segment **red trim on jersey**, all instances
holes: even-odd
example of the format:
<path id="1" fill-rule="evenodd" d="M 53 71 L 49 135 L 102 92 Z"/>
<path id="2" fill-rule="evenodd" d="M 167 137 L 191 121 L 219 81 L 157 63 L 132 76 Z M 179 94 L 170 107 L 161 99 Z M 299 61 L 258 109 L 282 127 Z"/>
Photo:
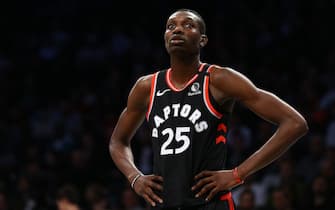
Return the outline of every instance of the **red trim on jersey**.
<path id="1" fill-rule="evenodd" d="M 220 144 L 218 143 L 222 142 L 225 144 L 226 144 L 226 138 L 222 135 L 221 135 L 217 137 L 216 140 L 216 144 Z"/>
<path id="2" fill-rule="evenodd" d="M 187 83 L 183 88 L 179 89 L 174 86 L 170 79 L 171 70 L 173 69 L 169 68 L 167 71 L 166 76 L 166 81 L 169 87 L 174 91 L 178 92 L 183 90 L 190 84 L 196 80 L 198 76 L 198 74 L 195 74 Z M 205 66 L 205 63 L 201 63 L 198 71 L 200 72 L 202 71 L 204 66 Z"/>
<path id="3" fill-rule="evenodd" d="M 226 194 L 225 194 L 220 197 L 220 200 L 225 201 L 227 201 L 228 202 L 229 210 L 233 210 L 235 209 L 234 207 L 234 203 L 232 197 L 232 193 L 230 192 Z"/>
<path id="4" fill-rule="evenodd" d="M 156 84 L 158 72 L 156 72 L 152 77 L 151 84 L 150 99 L 148 109 L 146 115 L 146 119 L 149 120 L 149 116 L 152 108 L 154 99 L 154 95 L 156 91 L 155 92 L 156 88 Z"/>
<path id="5" fill-rule="evenodd" d="M 204 91 L 203 95 L 205 103 L 209 111 L 216 117 L 220 119 L 223 115 L 218 111 L 215 109 L 210 100 L 209 93 L 209 75 L 206 75 L 204 81 L 204 85 L 203 89 Z M 211 69 L 214 66 L 210 66 L 207 71 L 208 72 L 210 73 Z"/>
<path id="6" fill-rule="evenodd" d="M 220 123 L 217 128 L 217 132 L 218 131 L 222 130 L 223 132 L 227 133 L 227 128 L 225 124 L 224 123 Z"/>
<path id="7" fill-rule="evenodd" d="M 201 63 L 199 68 L 199 72 L 201 72 L 203 69 L 205 65 L 205 63 Z"/>

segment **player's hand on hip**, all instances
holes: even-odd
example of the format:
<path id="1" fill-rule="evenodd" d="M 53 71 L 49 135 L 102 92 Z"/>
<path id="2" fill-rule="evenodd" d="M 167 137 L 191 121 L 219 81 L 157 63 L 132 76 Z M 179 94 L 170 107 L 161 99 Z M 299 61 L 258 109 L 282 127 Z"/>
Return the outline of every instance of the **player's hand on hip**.
<path id="1" fill-rule="evenodd" d="M 237 186 L 241 183 L 236 182 L 236 180 L 233 175 L 233 170 L 222 170 L 220 171 L 203 171 L 198 174 L 194 177 L 196 184 L 192 187 L 192 191 L 196 193 L 195 197 L 200 197 L 204 196 L 206 200 L 210 200 L 219 192 L 225 190 L 229 190 L 236 186 Z"/>
<path id="2" fill-rule="evenodd" d="M 137 194 L 141 196 L 152 206 L 156 206 L 156 202 L 163 203 L 163 200 L 154 192 L 157 191 L 162 191 L 163 189 L 162 185 L 163 179 L 161 176 L 153 175 L 144 175 L 140 177 L 139 177 L 137 181 L 135 183 L 133 187 L 133 188 Z"/>

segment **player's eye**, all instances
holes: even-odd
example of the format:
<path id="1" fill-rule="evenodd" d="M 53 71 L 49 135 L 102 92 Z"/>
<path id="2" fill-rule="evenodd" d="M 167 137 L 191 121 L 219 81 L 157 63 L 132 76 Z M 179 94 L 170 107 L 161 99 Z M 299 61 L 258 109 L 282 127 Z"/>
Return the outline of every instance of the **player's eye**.
<path id="1" fill-rule="evenodd" d="M 173 30 L 175 28 L 175 24 L 168 24 L 166 28 L 169 30 Z"/>
<path id="2" fill-rule="evenodd" d="M 187 23 L 183 26 L 188 29 L 189 29 L 193 28 L 193 24 L 189 23 Z"/>

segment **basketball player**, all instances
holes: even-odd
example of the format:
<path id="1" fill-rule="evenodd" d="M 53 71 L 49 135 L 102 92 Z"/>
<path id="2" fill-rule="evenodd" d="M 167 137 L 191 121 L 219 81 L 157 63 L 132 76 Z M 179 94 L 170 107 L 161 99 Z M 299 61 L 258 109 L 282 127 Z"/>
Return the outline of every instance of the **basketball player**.
<path id="1" fill-rule="evenodd" d="M 196 11 L 187 9 L 176 10 L 168 19 L 164 36 L 166 49 L 170 56 L 170 68 L 139 78 L 133 87 L 129 94 L 127 106 L 122 113 L 113 132 L 110 143 L 110 150 L 111 156 L 116 165 L 127 178 L 130 184 L 138 195 L 142 196 L 154 209 L 233 210 L 235 206 L 229 190 L 241 184 L 245 178 L 271 163 L 282 154 L 308 130 L 305 119 L 289 105 L 271 93 L 256 87 L 248 78 L 235 70 L 205 63 L 200 60 L 200 50 L 207 44 L 206 27 L 203 19 Z M 227 143 L 228 121 L 235 101 L 239 102 L 264 119 L 278 125 L 276 132 L 261 148 L 239 165 L 232 169 L 225 168 Z M 153 174 L 148 175 L 141 172 L 134 163 L 130 142 L 136 131 L 145 119 L 150 127 L 153 149 Z"/>

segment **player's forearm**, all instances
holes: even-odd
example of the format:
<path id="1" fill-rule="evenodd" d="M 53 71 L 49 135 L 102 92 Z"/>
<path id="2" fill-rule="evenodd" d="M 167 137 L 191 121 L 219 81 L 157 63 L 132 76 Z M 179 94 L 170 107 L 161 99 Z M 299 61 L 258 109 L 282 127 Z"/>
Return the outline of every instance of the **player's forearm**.
<path id="1" fill-rule="evenodd" d="M 120 143 L 110 143 L 110 144 L 109 148 L 111 156 L 115 164 L 120 171 L 125 175 L 129 182 L 138 174 L 141 173 L 137 168 L 134 163 L 134 161 L 133 154 L 129 145 L 128 146 Z"/>
<path id="2" fill-rule="evenodd" d="M 271 138 L 258 150 L 246 160 L 238 166 L 238 170 L 240 175 L 243 179 L 254 173 L 262 168 L 266 166 L 278 158 L 288 149 L 300 138 L 307 132 L 308 128 L 305 119 L 298 119 L 296 120 L 288 120 L 280 124 L 277 130 Z"/>

